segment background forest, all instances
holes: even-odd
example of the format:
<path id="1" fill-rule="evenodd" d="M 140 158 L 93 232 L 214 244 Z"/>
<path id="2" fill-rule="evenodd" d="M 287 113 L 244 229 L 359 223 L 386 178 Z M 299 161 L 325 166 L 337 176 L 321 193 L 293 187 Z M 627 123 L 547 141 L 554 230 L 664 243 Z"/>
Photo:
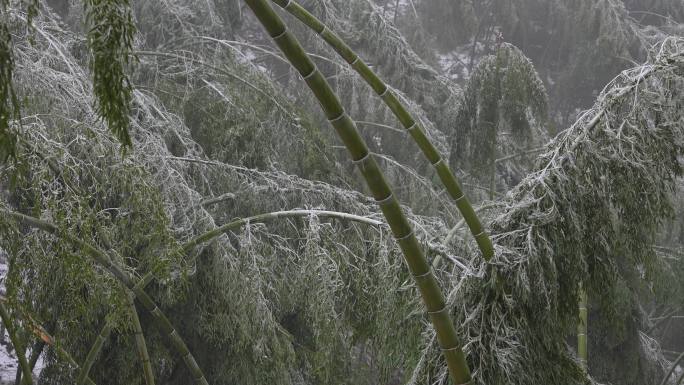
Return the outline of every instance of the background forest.
<path id="1" fill-rule="evenodd" d="M 20 363 L 15 373 L 3 373 L 2 382 L 21 384 L 407 384 L 451 384 L 460 351 L 475 385 L 601 385 L 684 384 L 684 203 L 681 161 L 684 150 L 684 1 L 673 0 L 0 0 L 0 255 L 5 265 L 0 309 L 6 344 Z M 266 6 L 273 7 L 290 32 L 274 33 L 277 23 L 268 26 Z M 315 67 L 287 48 L 299 40 Z M 445 350 L 442 330 L 460 345 Z M 328 84 L 341 101 L 339 105 L 325 91 Z M 426 296 L 428 286 L 444 292 Z M 43 369 L 28 375 L 39 360 Z"/>

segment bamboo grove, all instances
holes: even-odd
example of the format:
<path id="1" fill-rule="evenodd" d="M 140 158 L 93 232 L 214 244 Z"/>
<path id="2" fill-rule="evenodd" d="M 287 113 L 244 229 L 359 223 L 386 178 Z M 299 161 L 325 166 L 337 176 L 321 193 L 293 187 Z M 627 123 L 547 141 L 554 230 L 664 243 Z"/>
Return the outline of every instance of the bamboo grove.
<path id="1" fill-rule="evenodd" d="M 684 263 L 680 259 L 681 157 L 684 147 L 684 4 L 663 0 L 646 7 L 639 1 L 507 1 L 262 0 L 162 1 L 88 0 L 84 2 L 3 0 L 0 5 L 0 258 L 7 266 L 0 303 L 0 318 L 17 361 L 15 384 L 379 384 L 679 384 L 683 378 L 676 369 L 682 358 L 661 347 L 682 305 Z M 587 24 L 582 33 L 571 33 L 571 26 Z"/>

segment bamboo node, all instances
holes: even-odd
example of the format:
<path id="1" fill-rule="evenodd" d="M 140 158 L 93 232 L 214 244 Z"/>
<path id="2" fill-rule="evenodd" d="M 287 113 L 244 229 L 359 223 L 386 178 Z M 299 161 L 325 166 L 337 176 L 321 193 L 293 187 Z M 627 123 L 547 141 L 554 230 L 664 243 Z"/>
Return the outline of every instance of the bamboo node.
<path id="1" fill-rule="evenodd" d="M 342 113 L 338 116 L 334 118 L 330 119 L 329 120 L 330 123 L 333 123 L 341 119 L 345 116 L 345 112 L 343 110 Z"/>
<path id="2" fill-rule="evenodd" d="M 417 128 L 418 124 L 418 123 L 414 121 L 414 122 L 411 126 L 407 128 L 407 131 L 411 131 Z"/>
<path id="3" fill-rule="evenodd" d="M 359 56 L 356 56 L 354 60 L 349 64 L 352 66 L 353 66 L 360 60 Z"/>
<path id="4" fill-rule="evenodd" d="M 427 312 L 429 315 L 438 314 L 446 311 L 447 310 L 447 306 L 445 304 L 440 310 L 434 311 L 429 311 Z"/>
<path id="5" fill-rule="evenodd" d="M 359 159 L 353 160 L 352 159 L 352 163 L 356 164 L 361 163 L 368 159 L 370 157 L 371 153 L 369 152 L 367 152 L 364 156 Z"/>
<path id="6" fill-rule="evenodd" d="M 422 274 L 418 275 L 413 275 L 414 279 L 416 279 L 416 280 L 424 278 L 430 275 L 432 272 L 429 268 L 428 271 Z"/>
<path id="7" fill-rule="evenodd" d="M 414 235 L 414 233 L 413 228 L 407 235 L 400 237 L 396 237 L 394 238 L 398 241 L 402 241 L 405 240 Z"/>
<path id="8" fill-rule="evenodd" d="M 454 351 L 459 350 L 462 348 L 459 346 L 454 346 L 456 347 L 446 348 L 440 347 L 440 348 L 443 352 L 448 351 Z M 465 383 L 465 384 L 469 384 L 470 382 Z M 465 385 L 464 384 L 460 384 L 463 385 Z"/>
<path id="9" fill-rule="evenodd" d="M 313 76 L 318 71 L 317 68 L 314 68 L 310 73 L 304 76 L 303 75 L 303 80 L 306 81 Z"/>
<path id="10" fill-rule="evenodd" d="M 324 24 L 323 27 L 320 32 L 317 33 L 322 36 L 326 32 L 327 28 L 326 24 L 325 26 Z"/>
<path id="11" fill-rule="evenodd" d="M 456 204 L 457 203 L 462 200 L 466 197 L 465 194 L 462 194 L 460 197 L 455 199 Z"/>
<path id="12" fill-rule="evenodd" d="M 443 163 L 443 158 L 441 158 L 434 163 L 432 163 L 433 168 L 434 167 L 436 167 L 441 163 Z"/>
<path id="13" fill-rule="evenodd" d="M 283 32 L 279 34 L 276 36 L 272 36 L 272 39 L 277 40 L 283 37 L 287 32 L 287 28 L 284 28 Z"/>
<path id="14" fill-rule="evenodd" d="M 376 198 L 375 203 L 381 206 L 386 204 L 390 202 L 393 197 L 393 193 L 391 191 L 388 196 L 382 199 L 378 200 Z"/>
<path id="15" fill-rule="evenodd" d="M 389 88 L 387 85 L 385 89 L 381 94 L 378 95 L 382 98 L 389 92 Z"/>
<path id="16" fill-rule="evenodd" d="M 283 7 L 283 9 L 287 9 L 291 4 L 292 2 L 291 0 L 287 0 L 287 2 Z"/>

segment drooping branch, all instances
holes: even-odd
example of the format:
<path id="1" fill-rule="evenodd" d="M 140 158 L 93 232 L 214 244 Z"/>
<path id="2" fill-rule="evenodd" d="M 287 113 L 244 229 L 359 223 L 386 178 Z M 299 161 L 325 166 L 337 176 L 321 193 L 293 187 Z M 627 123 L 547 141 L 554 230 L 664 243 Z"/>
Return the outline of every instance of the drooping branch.
<path id="1" fill-rule="evenodd" d="M 182 246 L 182 250 L 187 252 L 196 246 L 211 240 L 229 231 L 251 223 L 259 223 L 279 218 L 317 216 L 318 217 L 327 217 L 345 220 L 349 220 L 375 226 L 382 226 L 383 222 L 365 217 L 352 214 L 331 211 L 319 210 L 290 210 L 286 211 L 280 211 L 262 214 L 246 218 L 238 219 L 207 232 L 194 238 Z"/>
<path id="2" fill-rule="evenodd" d="M 89 25 L 87 39 L 92 55 L 90 66 L 93 73 L 93 90 L 98 102 L 97 111 L 121 143 L 124 148 L 133 146 L 128 132 L 130 105 L 132 98 L 132 89 L 126 71 L 129 61 L 129 53 L 132 49 L 135 30 L 132 12 L 128 0 L 85 0 L 84 7 L 87 22 Z"/>
<path id="3" fill-rule="evenodd" d="M 97 263 L 103 267 L 119 281 L 134 293 L 136 297 L 154 319 L 155 323 L 162 333 L 170 342 L 175 351 L 181 356 L 186 366 L 198 385 L 208 385 L 206 378 L 189 349 L 173 325 L 144 290 L 117 264 L 108 257 L 105 253 L 94 246 L 78 238 L 66 233 L 60 232 L 58 227 L 52 223 L 9 210 L 0 209 L 0 213 L 18 222 L 47 232 L 62 238 L 80 248 Z"/>

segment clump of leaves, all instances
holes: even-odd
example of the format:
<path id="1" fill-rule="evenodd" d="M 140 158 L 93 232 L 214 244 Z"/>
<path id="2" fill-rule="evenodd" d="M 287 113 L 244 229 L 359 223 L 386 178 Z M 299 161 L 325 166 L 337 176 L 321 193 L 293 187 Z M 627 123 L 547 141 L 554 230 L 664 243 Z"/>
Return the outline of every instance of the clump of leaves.
<path id="1" fill-rule="evenodd" d="M 132 13 L 128 0 L 86 0 L 84 4 L 88 29 L 87 37 L 92 56 L 90 66 L 93 73 L 93 83 L 94 93 L 98 102 L 97 111 L 121 143 L 124 148 L 132 146 L 129 131 L 129 117 L 132 89 L 126 71 L 129 61 L 135 29 Z"/>
<path id="2" fill-rule="evenodd" d="M 502 44 L 494 55 L 487 56 L 478 65 L 466 84 L 460 106 L 453 123 L 452 149 L 450 159 L 454 167 L 460 167 L 470 171 L 489 172 L 496 157 L 499 133 L 509 132 L 517 144 L 524 144 L 532 136 L 533 128 L 539 130 L 547 120 L 548 99 L 545 88 L 530 60 L 515 46 L 508 44 Z"/>
<path id="3" fill-rule="evenodd" d="M 12 54 L 12 46 L 11 37 L 8 26 L 7 1 L 5 0 L 0 3 L 0 161 L 6 161 L 9 157 L 14 155 L 16 140 L 15 134 L 11 132 L 10 121 L 17 111 L 17 107 L 16 98 L 12 86 L 12 79 L 14 67 L 14 62 Z"/>

